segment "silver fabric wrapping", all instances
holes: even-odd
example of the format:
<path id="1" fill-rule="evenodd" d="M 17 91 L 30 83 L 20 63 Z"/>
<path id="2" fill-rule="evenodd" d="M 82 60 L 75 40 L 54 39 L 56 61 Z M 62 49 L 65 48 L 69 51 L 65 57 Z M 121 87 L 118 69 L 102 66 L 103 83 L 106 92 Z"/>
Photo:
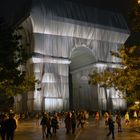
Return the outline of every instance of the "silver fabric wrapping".
<path id="1" fill-rule="evenodd" d="M 58 111 L 65 110 L 69 110 L 69 100 L 73 109 L 77 109 L 98 110 L 98 109 L 105 110 L 107 109 L 107 100 L 111 100 L 111 105 L 113 109 L 125 108 L 125 102 L 113 89 L 109 89 L 107 94 L 109 94 L 107 99 L 105 96 L 104 90 L 96 86 L 92 86 L 88 85 L 88 74 L 93 70 L 97 70 L 101 71 L 108 67 L 112 67 L 112 63 L 116 63 L 120 61 L 116 58 L 111 56 L 110 51 L 117 51 L 120 46 L 125 43 L 129 35 L 129 31 L 125 22 L 123 18 L 120 14 L 101 10 L 97 9 L 93 7 L 88 7 L 68 2 L 48 0 L 33 0 L 33 3 L 31 11 L 30 16 L 24 23 L 24 28 L 29 28 L 30 23 L 30 28 L 31 36 L 32 48 L 30 49 L 33 53 L 33 56 L 29 62 L 29 66 L 33 68 L 28 70 L 33 71 L 36 77 L 40 83 L 36 85 L 36 89 L 32 95 L 33 101 L 33 106 L 34 110 L 53 111 L 57 110 Z M 72 77 L 72 87 L 70 87 L 69 78 L 69 72 Z M 29 22 L 26 26 L 25 22 Z M 40 90 L 37 90 L 39 86 Z"/>

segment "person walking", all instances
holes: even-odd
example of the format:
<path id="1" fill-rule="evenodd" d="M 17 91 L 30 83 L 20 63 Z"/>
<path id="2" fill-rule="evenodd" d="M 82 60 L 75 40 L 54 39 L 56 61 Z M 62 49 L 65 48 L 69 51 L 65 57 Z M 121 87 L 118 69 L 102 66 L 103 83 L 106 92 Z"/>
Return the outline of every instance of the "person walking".
<path id="1" fill-rule="evenodd" d="M 104 114 L 104 118 L 105 126 L 109 125 L 108 124 L 108 120 L 109 116 L 108 112 L 105 112 Z"/>
<path id="2" fill-rule="evenodd" d="M 42 134 L 43 140 L 46 135 L 46 131 L 47 125 L 46 127 L 47 119 L 45 112 L 44 114 L 43 112 L 43 116 L 41 120 L 40 124 L 42 127 Z"/>
<path id="3" fill-rule="evenodd" d="M 59 128 L 58 121 L 58 119 L 56 115 L 54 115 L 51 120 L 51 124 L 53 132 L 54 133 L 56 133 L 58 128 Z"/>
<path id="4" fill-rule="evenodd" d="M 78 122 L 77 127 L 77 129 L 80 125 L 82 129 L 83 127 L 84 129 L 85 119 L 86 121 L 85 115 L 83 111 L 79 112 L 79 113 L 77 117 Z"/>
<path id="5" fill-rule="evenodd" d="M 14 118 L 14 114 L 9 114 L 9 118 L 7 119 L 5 123 L 6 131 L 6 140 L 14 140 L 14 134 L 15 130 L 17 127 L 16 120 Z"/>
<path id="6" fill-rule="evenodd" d="M 129 117 L 129 113 L 127 111 L 124 117 L 126 126 L 127 125 L 128 125 L 130 121 Z"/>
<path id="7" fill-rule="evenodd" d="M 100 115 L 98 111 L 97 111 L 95 115 L 95 117 L 96 125 L 99 126 Z"/>
<path id="8" fill-rule="evenodd" d="M 120 113 L 118 112 L 117 111 L 116 118 L 116 122 L 118 126 L 118 132 L 122 132 L 121 119 Z"/>
<path id="9" fill-rule="evenodd" d="M 51 119 L 49 115 L 47 113 L 46 120 L 47 131 L 46 138 L 50 137 L 49 136 L 49 134 L 52 138 L 51 127 Z"/>
<path id="10" fill-rule="evenodd" d="M 113 120 L 111 114 L 108 119 L 108 120 L 109 133 L 106 135 L 108 136 L 112 134 L 112 139 L 115 139 L 114 132 L 114 124 L 115 122 Z"/>

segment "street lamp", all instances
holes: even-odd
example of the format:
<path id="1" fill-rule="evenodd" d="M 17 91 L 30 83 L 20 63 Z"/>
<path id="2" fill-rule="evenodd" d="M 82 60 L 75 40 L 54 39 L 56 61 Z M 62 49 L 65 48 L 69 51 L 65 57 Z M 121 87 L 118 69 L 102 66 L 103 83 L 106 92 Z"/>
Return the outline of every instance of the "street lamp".
<path id="1" fill-rule="evenodd" d="M 140 101 L 135 101 L 136 108 L 139 110 L 140 105 L 139 107 L 140 104 Z"/>
<path id="2" fill-rule="evenodd" d="M 138 105 L 139 105 L 140 102 L 139 101 L 135 101 L 135 104 Z"/>

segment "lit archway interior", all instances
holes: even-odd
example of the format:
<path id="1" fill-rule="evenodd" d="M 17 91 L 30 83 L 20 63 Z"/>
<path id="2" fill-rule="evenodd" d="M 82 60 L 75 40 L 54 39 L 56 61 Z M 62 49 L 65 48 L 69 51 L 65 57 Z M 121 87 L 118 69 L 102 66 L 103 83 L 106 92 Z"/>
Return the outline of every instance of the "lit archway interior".
<path id="1" fill-rule="evenodd" d="M 95 70 L 94 64 L 96 61 L 96 60 L 92 52 L 92 50 L 85 46 L 80 46 L 72 51 L 71 55 L 70 72 L 70 105 L 72 109 L 81 110 L 81 109 L 92 110 L 97 110 L 98 108 L 97 87 L 95 86 L 90 86 L 88 83 L 88 75 L 94 68 Z"/>

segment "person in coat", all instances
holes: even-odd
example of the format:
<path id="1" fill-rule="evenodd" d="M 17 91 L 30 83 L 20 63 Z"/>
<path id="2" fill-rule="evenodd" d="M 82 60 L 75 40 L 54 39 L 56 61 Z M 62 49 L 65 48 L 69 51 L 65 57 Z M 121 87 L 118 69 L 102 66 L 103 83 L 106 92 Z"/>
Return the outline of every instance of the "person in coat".
<path id="1" fill-rule="evenodd" d="M 6 131 L 6 140 L 14 140 L 14 134 L 15 130 L 17 127 L 16 120 L 14 118 L 14 114 L 9 114 L 9 118 L 7 119 L 5 123 Z"/>
<path id="2" fill-rule="evenodd" d="M 59 128 L 57 116 L 55 114 L 51 120 L 51 124 L 53 132 L 54 133 L 56 133 L 58 128 Z"/>
<path id="3" fill-rule="evenodd" d="M 5 140 L 6 134 L 6 120 L 7 118 L 5 114 L 2 114 L 0 117 L 0 135 L 2 140 Z"/>
<path id="4" fill-rule="evenodd" d="M 106 135 L 108 136 L 112 134 L 112 139 L 115 139 L 114 132 L 114 124 L 115 122 L 113 120 L 111 114 L 108 119 L 108 123 L 109 133 Z"/>

